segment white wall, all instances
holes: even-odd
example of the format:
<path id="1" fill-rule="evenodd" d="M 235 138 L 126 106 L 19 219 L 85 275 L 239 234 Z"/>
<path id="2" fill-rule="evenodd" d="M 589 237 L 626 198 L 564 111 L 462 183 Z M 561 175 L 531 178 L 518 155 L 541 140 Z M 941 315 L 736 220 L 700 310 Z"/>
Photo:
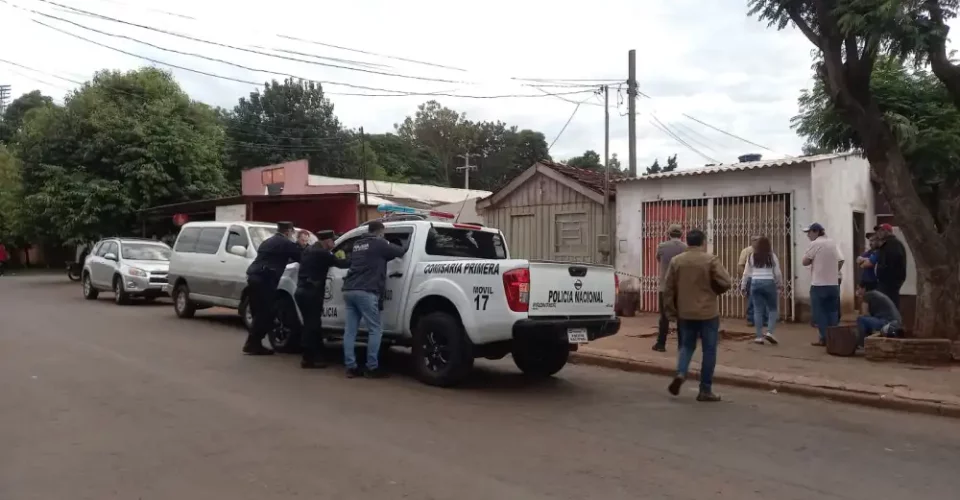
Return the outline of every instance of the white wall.
<path id="1" fill-rule="evenodd" d="M 478 222 L 485 225 L 484 217 L 479 214 L 476 207 L 476 203 L 481 198 L 475 197 L 464 201 L 444 204 L 433 207 L 432 210 L 447 212 L 455 214 L 460 214 L 459 219 L 460 222 Z"/>
<path id="2" fill-rule="evenodd" d="M 242 221 L 246 220 L 246 205 L 242 204 L 235 205 L 231 205 L 217 206 L 215 210 L 215 221 Z"/>
<path id="3" fill-rule="evenodd" d="M 853 211 L 863 212 L 867 231 L 871 230 L 875 222 L 875 212 L 873 190 L 870 181 L 868 161 L 856 155 L 852 155 L 814 163 L 811 172 L 812 200 L 813 209 L 811 217 L 806 219 L 801 218 L 797 227 L 798 231 L 808 224 L 814 222 L 819 222 L 825 227 L 827 235 L 837 243 L 845 259 L 842 274 L 841 298 L 846 307 L 852 309 L 855 295 L 854 282 L 854 274 L 860 270 L 855 266 L 854 239 L 860 237 L 853 234 Z M 807 240 L 806 236 L 799 232 L 796 237 L 805 245 L 798 248 L 802 255 Z M 809 271 L 799 267 L 802 271 L 798 274 L 807 278 L 805 288 L 809 286 Z"/>
<path id="4" fill-rule="evenodd" d="M 616 213 L 617 221 L 617 248 L 616 267 L 618 271 L 637 277 L 641 272 L 642 252 L 641 203 L 650 201 L 690 199 L 753 195 L 767 193 L 792 193 L 794 208 L 794 220 L 807 221 L 810 216 L 810 168 L 802 164 L 782 167 L 774 167 L 740 171 L 728 171 L 699 175 L 674 177 L 621 183 L 617 185 Z M 805 284 L 799 282 L 798 295 L 808 296 L 809 276 L 805 276 Z M 794 265 L 795 269 L 801 268 L 802 250 Z M 806 242 L 805 236 L 800 232 L 801 241 Z"/>

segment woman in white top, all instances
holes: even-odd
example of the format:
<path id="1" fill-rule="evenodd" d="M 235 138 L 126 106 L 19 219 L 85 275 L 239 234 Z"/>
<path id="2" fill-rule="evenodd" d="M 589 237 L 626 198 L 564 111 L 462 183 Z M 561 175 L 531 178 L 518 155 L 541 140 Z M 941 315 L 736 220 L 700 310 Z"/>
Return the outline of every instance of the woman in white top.
<path id="1" fill-rule="evenodd" d="M 753 321 L 756 328 L 756 334 L 755 343 L 762 344 L 766 341 L 775 345 L 779 343 L 773 333 L 778 319 L 779 290 L 782 286 L 783 281 L 778 258 L 773 252 L 768 237 L 760 237 L 754 244 L 754 252 L 747 260 L 741 282 L 742 292 L 749 292 L 749 298 L 752 302 L 754 313 Z M 764 324 L 769 325 L 769 330 L 764 334 L 763 329 Z"/>

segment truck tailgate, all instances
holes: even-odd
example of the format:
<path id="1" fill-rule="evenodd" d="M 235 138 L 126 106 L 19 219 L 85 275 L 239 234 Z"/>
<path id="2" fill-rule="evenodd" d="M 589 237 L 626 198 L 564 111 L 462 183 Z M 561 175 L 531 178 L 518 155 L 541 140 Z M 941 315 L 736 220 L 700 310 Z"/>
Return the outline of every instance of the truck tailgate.
<path id="1" fill-rule="evenodd" d="M 530 279 L 530 301 L 529 316 L 613 316 L 616 291 L 616 282 L 614 268 L 609 266 L 559 262 L 529 261 Z"/>

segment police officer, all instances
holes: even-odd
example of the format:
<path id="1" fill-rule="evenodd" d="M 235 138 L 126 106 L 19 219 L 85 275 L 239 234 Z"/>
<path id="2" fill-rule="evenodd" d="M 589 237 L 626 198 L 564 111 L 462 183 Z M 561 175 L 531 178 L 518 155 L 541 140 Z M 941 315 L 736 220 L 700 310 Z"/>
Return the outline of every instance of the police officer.
<path id="1" fill-rule="evenodd" d="M 321 361 L 322 339 L 322 319 L 326 289 L 326 279 L 331 266 L 345 269 L 349 267 L 349 262 L 335 257 L 331 251 L 334 246 L 334 233 L 330 231 L 317 232 L 318 241 L 306 249 L 301 260 L 295 297 L 304 319 L 304 326 L 302 339 L 304 351 L 300 366 L 305 369 L 316 368 L 323 368 L 327 365 Z"/>
<path id="2" fill-rule="evenodd" d="M 257 256 L 247 269 L 248 286 L 251 311 L 253 316 L 253 327 L 243 347 L 243 353 L 250 355 L 271 355 L 273 351 L 263 346 L 262 341 L 272 327 L 274 320 L 274 305 L 277 287 L 286 265 L 291 262 L 299 262 L 303 251 L 293 240 L 294 226 L 289 222 L 277 222 L 277 233 L 262 242 L 257 250 Z"/>
<path id="3" fill-rule="evenodd" d="M 372 378 L 381 378 L 387 375 L 379 367 L 378 356 L 382 333 L 380 314 L 386 283 L 386 272 L 387 264 L 390 260 L 401 257 L 406 253 L 407 248 L 390 243 L 383 237 L 385 228 L 380 221 L 370 221 L 368 227 L 368 233 L 357 239 L 353 245 L 350 257 L 350 266 L 342 287 L 346 315 L 344 339 L 343 344 L 347 378 L 351 378 L 362 375 Z M 361 371 L 358 366 L 354 349 L 360 319 L 366 324 L 368 333 L 366 371 Z"/>

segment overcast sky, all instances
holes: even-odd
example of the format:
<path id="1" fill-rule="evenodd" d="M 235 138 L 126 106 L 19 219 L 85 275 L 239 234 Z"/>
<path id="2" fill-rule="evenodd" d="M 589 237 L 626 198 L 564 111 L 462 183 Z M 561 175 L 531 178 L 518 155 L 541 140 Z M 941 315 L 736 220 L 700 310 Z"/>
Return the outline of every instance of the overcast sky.
<path id="1" fill-rule="evenodd" d="M 778 33 L 746 15 L 746 0 L 599 0 L 583 3 L 536 0 L 489 0 L 480 4 L 431 0 L 355 0 L 348 2 L 293 0 L 250 1 L 244 0 L 51 0 L 65 5 L 198 38 L 313 61 L 309 64 L 232 50 L 68 12 L 39 0 L 4 0 L 0 5 L 0 57 L 48 73 L 42 74 L 0 63 L 0 83 L 11 84 L 14 97 L 37 88 L 61 100 L 72 84 L 49 75 L 84 81 L 100 68 L 133 69 L 144 65 L 171 68 L 90 44 L 35 23 L 33 19 L 140 56 L 245 81 L 260 82 L 286 74 L 320 81 L 399 91 L 480 96 L 525 95 L 540 97 L 483 99 L 440 96 L 435 99 L 475 120 L 496 120 L 543 132 L 549 143 L 559 136 L 550 154 L 561 161 L 591 148 L 603 155 L 603 100 L 585 88 L 549 87 L 545 92 L 578 94 L 547 96 L 520 79 L 627 79 L 627 50 L 636 48 L 639 90 L 651 97 L 638 99 L 637 144 L 639 170 L 676 152 L 681 168 L 695 168 L 714 160 L 728 164 L 744 153 L 762 153 L 766 159 L 799 154 L 802 141 L 789 126 L 800 90 L 810 85 L 811 44 L 793 29 Z M 327 83 L 324 87 L 344 125 L 374 133 L 388 131 L 430 96 L 351 97 L 335 93 L 388 93 Z M 209 104 L 230 107 L 256 87 L 252 84 L 233 82 L 172 68 L 182 87 L 194 98 Z M 611 149 L 626 167 L 628 149 L 625 88 L 611 87 Z M 281 74 L 263 73 L 159 49 L 97 33 L 39 15 L 49 14 L 109 33 L 129 36 L 164 48 L 191 52 Z M 773 150 L 762 149 L 703 126 L 684 114 Z M 372 53 L 367 54 L 282 38 L 277 35 L 306 39 Z M 366 69 L 410 78 L 322 66 L 326 64 L 357 66 L 360 62 Z M 702 154 L 692 151 L 658 128 L 657 120 Z M 401 58 L 427 62 L 438 66 L 406 62 Z M 584 101 L 574 115 L 575 103 Z"/>

